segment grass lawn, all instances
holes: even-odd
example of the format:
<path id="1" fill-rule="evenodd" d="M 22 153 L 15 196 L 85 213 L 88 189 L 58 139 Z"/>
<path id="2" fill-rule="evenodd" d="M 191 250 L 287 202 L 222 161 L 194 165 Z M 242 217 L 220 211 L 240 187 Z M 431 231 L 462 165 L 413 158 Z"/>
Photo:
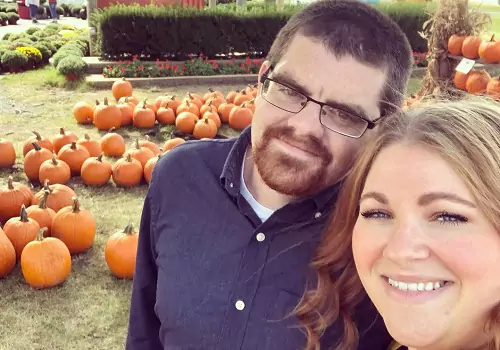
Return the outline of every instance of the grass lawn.
<path id="1" fill-rule="evenodd" d="M 113 233 L 124 228 L 129 223 L 139 226 L 142 204 L 147 188 L 146 184 L 130 189 L 119 189 L 111 183 L 101 189 L 84 186 L 78 178 L 73 178 L 70 183 L 81 200 L 81 205 L 92 212 L 97 224 L 97 233 L 93 247 L 86 253 L 74 257 L 71 277 L 61 286 L 47 290 L 33 290 L 25 283 L 19 266 L 6 278 L 0 281 L 1 320 L 0 335 L 0 349 L 10 350 L 47 349 L 81 350 L 88 349 L 123 349 L 128 319 L 131 282 L 114 278 L 108 271 L 104 258 L 103 250 L 106 239 Z M 71 108 L 78 101 L 93 102 L 97 99 L 101 101 L 105 96 L 112 98 L 111 91 L 94 91 L 83 86 L 77 87 L 76 91 L 59 87 L 65 83 L 51 68 L 4 77 L 0 82 L 0 136 L 13 141 L 18 152 L 18 161 L 14 170 L 0 171 L 0 187 L 6 186 L 7 176 L 12 175 L 16 181 L 27 182 L 22 169 L 22 142 L 35 130 L 48 137 L 55 136 L 61 126 L 81 137 L 87 132 L 93 139 L 102 135 L 95 128 L 76 125 L 71 113 Z M 171 89 L 135 89 L 134 95 L 140 98 L 148 97 L 153 100 L 164 92 L 184 96 L 188 91 L 202 93 L 207 91 L 208 86 L 188 86 Z M 161 146 L 170 137 L 171 127 L 164 127 L 152 139 Z M 119 130 L 129 143 L 142 134 L 136 130 L 123 128 Z M 224 92 L 244 86 L 227 86 L 213 86 Z M 419 79 L 412 79 L 409 92 L 414 91 L 417 87 Z M 231 129 L 223 129 L 222 133 L 228 136 L 234 136 L 238 133 Z"/>

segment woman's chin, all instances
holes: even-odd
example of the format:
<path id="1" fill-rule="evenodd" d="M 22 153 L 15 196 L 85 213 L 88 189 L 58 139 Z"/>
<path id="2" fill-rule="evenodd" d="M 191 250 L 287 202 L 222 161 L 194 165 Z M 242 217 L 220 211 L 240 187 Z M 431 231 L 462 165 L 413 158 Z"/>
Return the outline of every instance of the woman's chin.
<path id="1" fill-rule="evenodd" d="M 396 340 L 400 344 L 401 344 L 411 349 L 425 350 L 423 349 L 439 349 L 440 337 L 436 329 L 428 329 L 431 327 L 417 327 L 409 324 L 405 327 L 400 323 L 388 324 L 386 321 L 386 326 L 392 338 Z"/>

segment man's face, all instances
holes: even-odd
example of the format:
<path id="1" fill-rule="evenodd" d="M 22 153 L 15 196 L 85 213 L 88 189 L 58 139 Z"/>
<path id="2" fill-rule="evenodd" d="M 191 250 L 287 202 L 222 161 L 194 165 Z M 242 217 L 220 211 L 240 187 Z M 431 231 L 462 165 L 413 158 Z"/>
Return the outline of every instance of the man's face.
<path id="1" fill-rule="evenodd" d="M 363 139 L 350 138 L 331 131 L 322 125 L 319 118 L 320 106 L 310 101 L 299 113 L 290 113 L 275 106 L 264 99 L 261 94 L 263 84 L 259 84 L 259 92 L 255 102 L 256 108 L 252 123 L 252 149 L 255 163 L 260 176 L 267 186 L 280 193 L 295 197 L 300 197 L 315 194 L 339 181 L 350 167 L 353 158 Z M 338 59 L 319 42 L 298 34 L 292 40 L 288 49 L 278 64 L 272 70 L 269 77 L 290 86 L 316 100 L 345 106 L 370 120 L 380 117 L 379 103 L 386 77 L 384 69 L 378 69 L 363 64 L 348 56 Z M 259 78 L 269 67 L 269 62 L 265 62 L 261 68 Z"/>

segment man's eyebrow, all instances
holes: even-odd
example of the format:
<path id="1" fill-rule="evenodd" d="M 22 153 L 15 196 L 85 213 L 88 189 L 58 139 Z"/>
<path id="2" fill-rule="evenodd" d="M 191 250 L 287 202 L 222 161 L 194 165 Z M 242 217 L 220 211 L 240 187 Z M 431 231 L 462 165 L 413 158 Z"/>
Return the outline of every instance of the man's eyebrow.
<path id="1" fill-rule="evenodd" d="M 311 93 L 307 88 L 302 85 L 299 81 L 290 74 L 289 73 L 273 72 L 273 76 L 271 77 L 270 78 L 290 87 L 296 90 L 301 93 L 309 96 Z"/>

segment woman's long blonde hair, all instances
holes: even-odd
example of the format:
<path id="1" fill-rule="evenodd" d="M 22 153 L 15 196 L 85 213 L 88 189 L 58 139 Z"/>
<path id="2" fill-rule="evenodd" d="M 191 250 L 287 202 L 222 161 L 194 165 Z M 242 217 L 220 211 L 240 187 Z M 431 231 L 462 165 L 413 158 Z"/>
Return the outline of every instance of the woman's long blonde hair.
<path id="1" fill-rule="evenodd" d="M 354 166 L 346 178 L 339 196 L 334 212 L 326 229 L 316 257 L 312 264 L 318 275 L 316 290 L 307 291 L 295 311 L 307 335 L 307 350 L 319 350 L 319 340 L 325 329 L 337 321 L 344 327 L 344 335 L 335 348 L 341 350 L 356 349 L 358 341 L 358 332 L 352 316 L 356 307 L 365 294 L 355 268 L 352 254 L 351 239 L 353 229 L 358 216 L 358 202 L 364 186 L 367 175 L 377 154 L 388 145 L 400 142 L 406 142 L 422 145 L 436 152 L 451 165 L 470 190 L 479 206 L 500 233 L 500 104 L 484 98 L 475 97 L 459 101 L 428 101 L 391 117 L 382 123 L 361 150 Z M 500 350 L 500 305 L 491 311 L 491 316 L 484 328 L 494 336 L 489 349 Z"/>

